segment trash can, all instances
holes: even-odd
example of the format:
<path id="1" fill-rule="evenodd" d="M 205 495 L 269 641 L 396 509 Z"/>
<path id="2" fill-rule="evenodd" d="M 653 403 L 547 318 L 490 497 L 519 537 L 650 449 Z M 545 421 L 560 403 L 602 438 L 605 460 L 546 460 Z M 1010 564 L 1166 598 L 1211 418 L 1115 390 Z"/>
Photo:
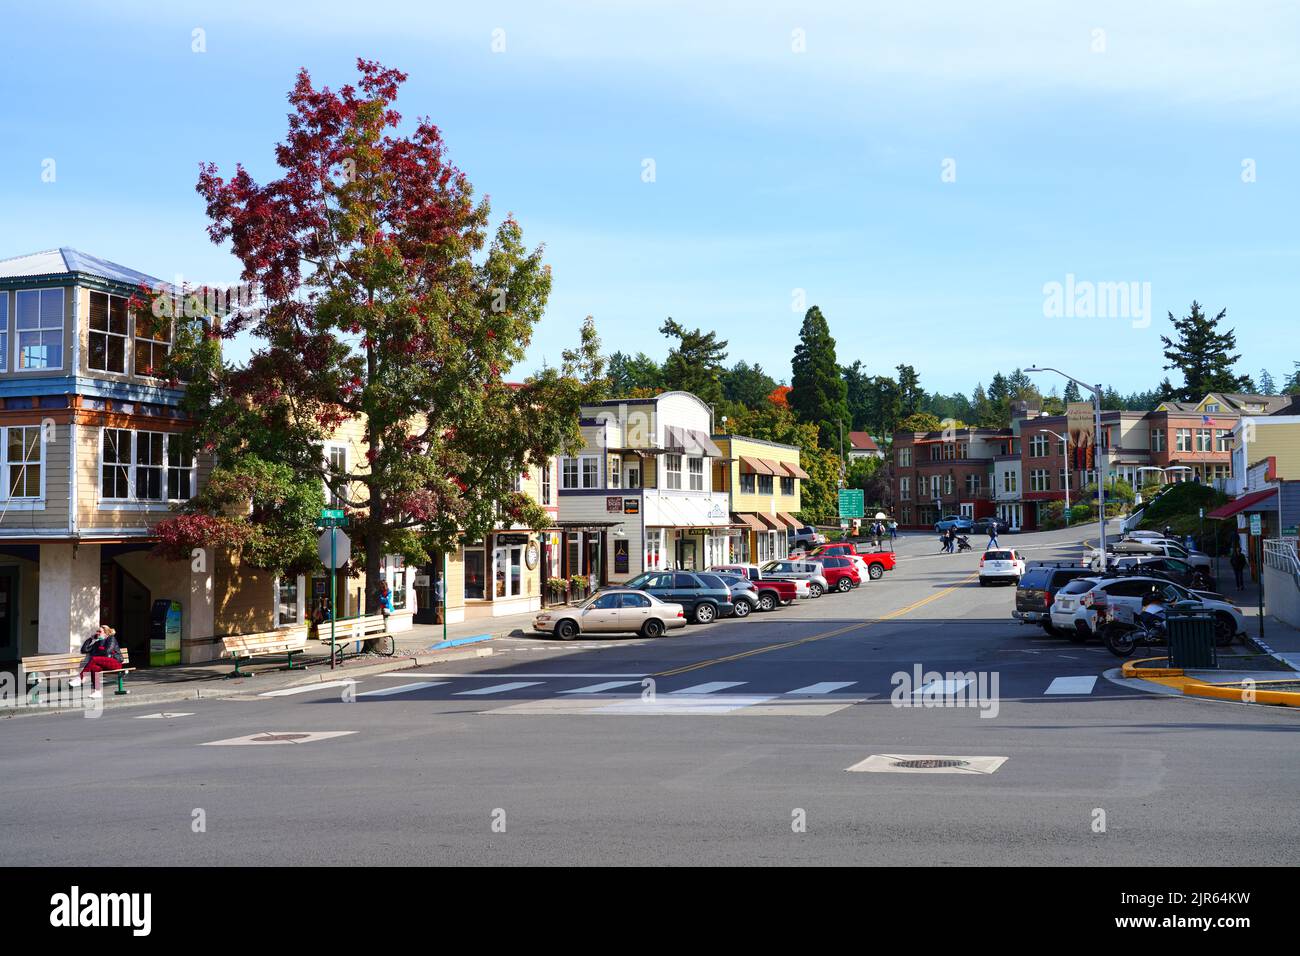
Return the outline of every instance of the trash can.
<path id="1" fill-rule="evenodd" d="M 1170 666 L 1177 668 L 1217 668 L 1217 650 L 1215 642 L 1215 621 L 1212 615 L 1204 613 L 1185 613 L 1169 612 L 1166 620 L 1167 624 Z"/>

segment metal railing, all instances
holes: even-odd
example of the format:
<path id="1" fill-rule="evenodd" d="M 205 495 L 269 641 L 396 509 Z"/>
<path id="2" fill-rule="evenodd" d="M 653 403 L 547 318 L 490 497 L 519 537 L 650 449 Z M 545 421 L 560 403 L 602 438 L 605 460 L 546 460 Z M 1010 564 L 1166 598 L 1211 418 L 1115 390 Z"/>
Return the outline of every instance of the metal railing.
<path id="1" fill-rule="evenodd" d="M 1300 590 L 1300 559 L 1297 555 L 1297 538 L 1288 537 L 1277 539 L 1268 539 L 1263 542 L 1264 552 L 1264 563 L 1268 566 L 1289 575 Z"/>

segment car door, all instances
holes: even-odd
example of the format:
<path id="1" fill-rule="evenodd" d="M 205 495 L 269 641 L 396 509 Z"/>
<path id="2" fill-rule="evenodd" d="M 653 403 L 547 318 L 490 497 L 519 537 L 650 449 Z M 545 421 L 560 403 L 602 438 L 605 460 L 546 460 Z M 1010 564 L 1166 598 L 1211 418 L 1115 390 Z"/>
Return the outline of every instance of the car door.
<path id="1" fill-rule="evenodd" d="M 617 593 L 599 595 L 583 612 L 580 622 L 580 629 L 585 632 L 605 632 L 619 629 L 621 594 Z"/>
<path id="2" fill-rule="evenodd" d="M 639 631 L 645 622 L 652 614 L 652 603 L 650 598 L 644 594 L 622 593 L 621 598 L 618 617 L 620 629 L 627 631 Z"/>
<path id="3" fill-rule="evenodd" d="M 676 572 L 672 575 L 673 579 L 670 601 L 682 604 L 688 611 L 694 607 L 700 596 L 700 585 L 695 576 L 685 572 Z"/>

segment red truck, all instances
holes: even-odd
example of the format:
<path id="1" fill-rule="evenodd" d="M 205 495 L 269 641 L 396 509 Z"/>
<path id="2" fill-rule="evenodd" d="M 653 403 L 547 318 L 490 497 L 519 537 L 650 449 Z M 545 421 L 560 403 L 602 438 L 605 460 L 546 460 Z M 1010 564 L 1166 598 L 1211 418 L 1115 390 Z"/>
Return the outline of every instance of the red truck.
<path id="1" fill-rule="evenodd" d="M 809 555 L 808 560 L 816 560 L 821 557 L 845 556 L 860 558 L 867 566 L 867 573 L 871 580 L 878 580 L 883 577 L 885 572 L 896 568 L 896 555 L 891 551 L 866 551 L 849 542 L 841 542 L 819 546 Z"/>
<path id="2" fill-rule="evenodd" d="M 750 564 L 717 565 L 708 570 L 732 573 L 743 576 L 754 583 L 761 610 L 771 610 L 777 606 L 784 606 L 792 603 L 799 597 L 807 598 L 810 596 L 807 582 L 780 580 L 764 577 L 758 566 Z M 803 585 L 801 594 L 799 588 Z"/>

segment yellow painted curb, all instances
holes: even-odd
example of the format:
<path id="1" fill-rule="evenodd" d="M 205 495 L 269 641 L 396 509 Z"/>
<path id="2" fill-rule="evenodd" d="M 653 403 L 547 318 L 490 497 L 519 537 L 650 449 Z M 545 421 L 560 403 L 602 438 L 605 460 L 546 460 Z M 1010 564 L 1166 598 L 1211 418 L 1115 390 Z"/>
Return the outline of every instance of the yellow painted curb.
<path id="1" fill-rule="evenodd" d="M 1189 682 L 1182 687 L 1183 694 L 1213 699 L 1247 703 L 1300 707 L 1300 692 L 1271 691 L 1259 689 L 1257 684 L 1253 691 L 1253 700 L 1246 700 L 1244 696 L 1245 692 L 1241 685 L 1215 685 L 1197 682 Z"/>
<path id="2" fill-rule="evenodd" d="M 1149 661 L 1162 660 L 1167 660 L 1167 657 L 1154 657 L 1133 661 L 1125 661 L 1121 668 L 1121 675 L 1127 678 L 1136 678 L 1179 677 L 1183 676 L 1183 668 L 1161 668 L 1157 667 L 1139 668 L 1138 665 Z"/>

